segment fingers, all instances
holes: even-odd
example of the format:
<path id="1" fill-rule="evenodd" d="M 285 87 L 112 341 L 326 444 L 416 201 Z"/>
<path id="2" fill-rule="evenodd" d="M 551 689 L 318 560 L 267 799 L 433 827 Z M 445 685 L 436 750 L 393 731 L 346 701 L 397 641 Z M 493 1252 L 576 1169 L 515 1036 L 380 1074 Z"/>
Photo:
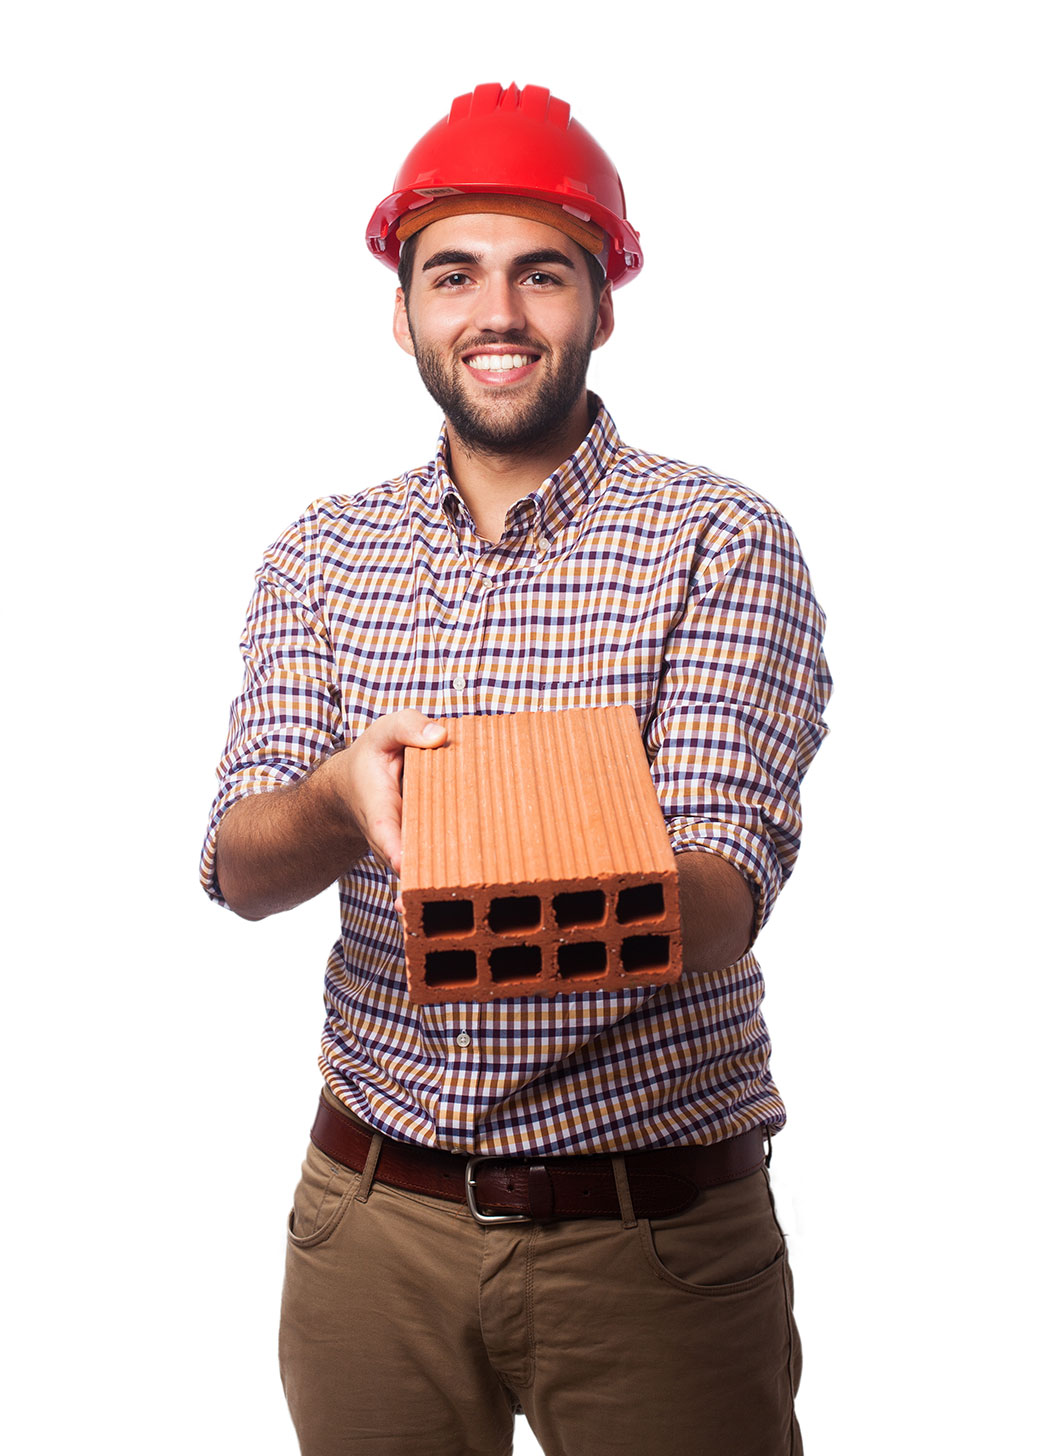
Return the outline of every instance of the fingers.
<path id="1" fill-rule="evenodd" d="M 373 818 L 367 829 L 367 837 L 375 854 L 397 874 L 400 875 L 402 846 L 401 833 L 401 822 L 399 812 L 396 816 L 388 815 Z"/>

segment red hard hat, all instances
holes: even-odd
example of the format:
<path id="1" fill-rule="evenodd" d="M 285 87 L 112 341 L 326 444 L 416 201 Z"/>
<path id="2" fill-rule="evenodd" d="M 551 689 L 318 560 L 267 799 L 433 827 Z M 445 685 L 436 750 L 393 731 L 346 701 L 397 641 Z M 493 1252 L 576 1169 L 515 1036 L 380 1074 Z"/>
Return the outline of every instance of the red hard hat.
<path id="1" fill-rule="evenodd" d="M 534 199 L 561 208 L 570 236 L 594 232 L 586 223 L 596 224 L 608 238 L 606 276 L 615 285 L 630 280 L 641 268 L 643 259 L 637 234 L 626 219 L 625 199 L 619 175 L 606 153 L 571 115 L 569 105 L 538 86 L 506 88 L 490 83 L 454 100 L 448 116 L 429 130 L 410 152 L 395 178 L 394 190 L 376 209 L 367 228 L 367 245 L 378 258 L 396 270 L 400 253 L 397 230 L 415 210 L 433 205 L 437 199 L 478 194 Z M 413 232 L 425 225 L 421 217 L 411 219 Z"/>

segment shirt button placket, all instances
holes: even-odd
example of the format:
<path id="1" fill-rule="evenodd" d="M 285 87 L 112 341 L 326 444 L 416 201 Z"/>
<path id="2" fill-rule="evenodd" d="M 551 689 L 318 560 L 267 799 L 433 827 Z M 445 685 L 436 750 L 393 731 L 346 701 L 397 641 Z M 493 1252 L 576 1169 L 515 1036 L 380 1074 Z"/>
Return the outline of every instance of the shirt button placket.
<path id="1" fill-rule="evenodd" d="M 447 1095 L 442 1119 L 445 1135 L 454 1148 L 461 1151 L 471 1151 L 474 1145 L 479 1069 L 483 1061 L 478 1034 L 478 1011 L 471 1003 L 449 1004 L 445 1011 L 448 1042 Z"/>
<path id="2" fill-rule="evenodd" d="M 487 582 L 482 573 L 479 581 L 471 582 L 464 593 L 457 629 L 457 640 L 452 659 L 448 664 L 451 675 L 448 681 L 453 698 L 453 704 L 458 713 L 467 714 L 476 711 L 477 704 L 470 699 L 469 690 L 476 682 L 476 675 L 470 671 L 472 655 L 478 651 L 477 630 L 479 620 L 484 610 L 487 587 Z M 481 569 L 473 567 L 475 575 Z"/>

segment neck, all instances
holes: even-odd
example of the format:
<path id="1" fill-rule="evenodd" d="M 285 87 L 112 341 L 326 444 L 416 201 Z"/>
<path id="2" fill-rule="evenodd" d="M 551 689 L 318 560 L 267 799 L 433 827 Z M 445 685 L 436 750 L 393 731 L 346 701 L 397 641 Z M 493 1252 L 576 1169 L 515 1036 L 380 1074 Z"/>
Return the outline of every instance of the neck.
<path id="1" fill-rule="evenodd" d="M 471 513 L 479 535 L 485 540 L 497 542 L 503 534 L 506 515 L 515 503 L 531 493 L 574 453 L 590 429 L 589 405 L 585 391 L 560 430 L 526 450 L 510 453 L 489 453 L 463 442 L 452 426 L 448 426 L 448 457 L 449 471 Z"/>

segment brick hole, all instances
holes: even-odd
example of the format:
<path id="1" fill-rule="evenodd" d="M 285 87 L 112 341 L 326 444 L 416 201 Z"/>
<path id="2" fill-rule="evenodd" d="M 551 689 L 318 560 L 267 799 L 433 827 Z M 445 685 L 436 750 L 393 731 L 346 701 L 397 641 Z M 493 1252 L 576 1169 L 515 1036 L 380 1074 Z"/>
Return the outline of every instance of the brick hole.
<path id="1" fill-rule="evenodd" d="M 598 942 L 579 942 L 564 944 L 558 947 L 558 975 L 565 979 L 592 979 L 602 976 L 607 968 L 607 950 L 605 944 Z"/>
<path id="2" fill-rule="evenodd" d="M 503 934 L 535 930 L 539 928 L 541 923 L 541 902 L 539 896 L 524 896 L 520 897 L 495 897 L 491 902 L 488 914 L 488 923 L 492 933 Z"/>
<path id="3" fill-rule="evenodd" d="M 495 948 L 490 954 L 489 967 L 493 982 L 517 981 L 537 978 L 542 973 L 542 950 L 538 947 L 518 945 Z"/>
<path id="4" fill-rule="evenodd" d="M 471 933 L 474 928 L 474 906 L 469 900 L 452 900 L 448 901 L 424 902 L 422 909 L 423 935 L 429 938 L 446 938 Z"/>
<path id="5" fill-rule="evenodd" d="M 669 936 L 648 935 L 627 937 L 622 943 L 621 956 L 624 971 L 630 973 L 639 973 L 661 971 L 669 968 Z"/>
<path id="6" fill-rule="evenodd" d="M 553 901 L 554 914 L 558 926 L 564 928 L 583 926 L 595 926 L 603 924 L 606 918 L 606 901 L 604 893 L 600 890 L 567 892 L 554 896 Z"/>
<path id="7" fill-rule="evenodd" d="M 477 983 L 477 966 L 474 952 L 467 950 L 430 951 L 426 954 L 424 976 L 425 983 L 429 986 L 439 986 L 472 985 Z"/>
<path id="8" fill-rule="evenodd" d="M 616 909 L 616 918 L 619 923 L 628 924 L 663 918 L 665 910 L 663 888 L 662 883 L 658 883 L 629 887 L 619 893 Z"/>

